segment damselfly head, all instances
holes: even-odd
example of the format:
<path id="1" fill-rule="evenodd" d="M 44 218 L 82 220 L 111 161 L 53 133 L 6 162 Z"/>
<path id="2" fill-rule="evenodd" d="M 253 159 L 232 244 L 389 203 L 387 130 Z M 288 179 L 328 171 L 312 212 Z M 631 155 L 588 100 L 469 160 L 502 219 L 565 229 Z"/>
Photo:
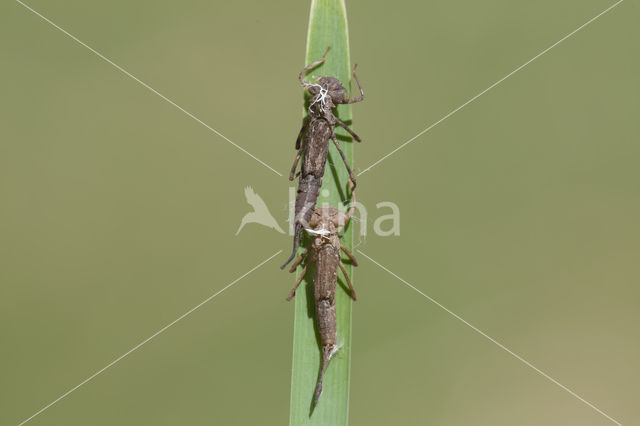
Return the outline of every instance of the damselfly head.
<path id="1" fill-rule="evenodd" d="M 347 97 L 346 90 L 343 86 L 340 80 L 334 77 L 330 76 L 323 76 L 319 77 L 316 77 L 316 81 L 324 88 L 328 90 L 328 93 L 331 99 L 333 104 L 343 103 L 343 100 Z"/>

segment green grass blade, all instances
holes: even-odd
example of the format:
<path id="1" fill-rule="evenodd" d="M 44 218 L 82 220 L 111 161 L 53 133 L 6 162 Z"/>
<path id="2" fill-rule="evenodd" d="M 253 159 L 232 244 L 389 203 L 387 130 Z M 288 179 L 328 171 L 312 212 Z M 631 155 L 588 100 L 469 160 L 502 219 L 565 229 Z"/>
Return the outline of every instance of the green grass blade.
<path id="1" fill-rule="evenodd" d="M 314 326 L 313 283 L 314 270 L 310 270 L 295 296 L 295 317 L 290 414 L 290 426 L 313 425 L 323 425 L 342 426 L 348 423 L 350 360 L 351 340 L 351 300 L 346 292 L 342 276 L 338 271 L 339 282 L 336 297 L 338 341 L 343 345 L 332 359 L 326 372 L 323 383 L 323 392 L 317 406 L 311 411 L 311 404 L 320 366 L 320 349 Z M 329 75 L 339 78 L 347 88 L 351 79 L 348 40 L 348 28 L 344 0 L 312 0 L 306 49 L 305 65 L 322 57 L 327 47 L 332 46 L 326 61 L 322 66 L 311 71 L 309 75 Z M 350 198 L 348 191 L 348 174 L 335 147 L 331 143 L 329 155 L 318 205 L 326 203 L 333 206 L 339 206 Z M 340 127 L 335 129 L 348 161 L 352 164 L 352 141 Z M 351 106 L 341 104 L 338 108 L 338 116 L 348 124 L 351 119 Z M 352 247 L 352 225 L 349 225 L 341 240 L 348 248 Z M 352 268 L 346 263 L 347 270 L 353 282 Z"/>

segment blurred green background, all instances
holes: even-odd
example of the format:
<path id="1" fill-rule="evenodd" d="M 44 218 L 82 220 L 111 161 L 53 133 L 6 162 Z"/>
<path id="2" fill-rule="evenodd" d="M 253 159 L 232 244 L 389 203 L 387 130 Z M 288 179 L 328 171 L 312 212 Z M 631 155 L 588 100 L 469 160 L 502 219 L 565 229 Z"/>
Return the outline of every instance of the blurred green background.
<path id="1" fill-rule="evenodd" d="M 290 250 L 290 237 L 253 223 L 234 236 L 241 219 L 250 209 L 244 198 L 244 186 L 252 186 L 286 230 L 289 181 L 265 168 L 14 1 L 0 5 L 2 61 L 0 131 L 0 424 L 15 425 L 280 249 L 279 256 L 34 419 L 29 425 L 285 425 L 288 417 L 293 305 L 284 301 L 293 277 L 277 269 Z M 360 249 L 625 425 L 640 424 L 639 297 L 640 215 L 638 5 L 628 0 L 360 178 L 358 199 L 370 209 L 369 234 Z M 32 1 L 28 4 L 282 173 L 288 172 L 299 127 L 302 92 L 295 77 L 303 65 L 308 2 L 114 1 Z M 354 306 L 350 425 L 604 425 L 612 423 L 361 256 L 354 282 L 360 299 Z M 355 168 L 362 170 L 613 3 L 599 0 L 381 2 L 348 0 L 352 55 L 368 98 L 354 107 L 354 128 L 365 141 L 355 147 Z M 389 211 L 374 208 L 380 201 L 393 201 L 401 208 L 401 236 L 374 236 L 371 220 Z"/>

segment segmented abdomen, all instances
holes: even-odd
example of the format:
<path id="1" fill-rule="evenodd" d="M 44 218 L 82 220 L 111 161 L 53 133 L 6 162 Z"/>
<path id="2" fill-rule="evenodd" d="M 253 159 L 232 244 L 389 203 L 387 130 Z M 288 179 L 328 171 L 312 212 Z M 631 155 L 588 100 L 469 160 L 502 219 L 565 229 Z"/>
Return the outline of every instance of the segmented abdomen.
<path id="1" fill-rule="evenodd" d="M 335 296 L 337 280 L 337 271 L 339 259 L 339 254 L 332 245 L 326 244 L 319 248 L 317 252 L 316 271 L 314 283 L 314 294 L 317 324 L 322 344 L 325 345 L 329 344 L 336 345 L 336 319 Z"/>
<path id="2" fill-rule="evenodd" d="M 308 126 L 307 132 L 305 133 L 304 148 L 305 149 L 303 161 L 301 167 L 301 178 L 312 175 L 316 178 L 321 179 L 324 173 L 328 150 L 329 140 L 332 134 L 332 127 L 324 118 L 312 118 Z"/>
<path id="3" fill-rule="evenodd" d="M 325 120 L 321 118 L 312 118 L 309 124 L 305 137 L 303 148 L 305 150 L 301 168 L 301 174 L 296 198 L 294 223 L 303 225 L 305 228 L 315 209 L 316 203 L 322 183 L 322 178 L 324 174 L 328 150 L 328 145 L 332 132 L 331 125 Z"/>
<path id="4" fill-rule="evenodd" d="M 316 178 L 312 175 L 308 175 L 308 176 L 301 178 L 298 188 L 296 199 L 295 208 L 296 215 L 294 220 L 295 224 L 300 224 L 305 227 L 308 227 L 308 223 L 315 209 L 316 203 L 322 183 L 322 178 Z"/>

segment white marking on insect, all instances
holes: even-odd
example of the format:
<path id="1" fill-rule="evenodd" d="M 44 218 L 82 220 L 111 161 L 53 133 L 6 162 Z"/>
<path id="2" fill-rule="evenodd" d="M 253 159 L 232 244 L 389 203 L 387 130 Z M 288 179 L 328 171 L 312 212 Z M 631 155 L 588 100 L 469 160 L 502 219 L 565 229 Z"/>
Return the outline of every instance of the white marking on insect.
<path id="1" fill-rule="evenodd" d="M 323 236 L 332 233 L 328 230 L 323 228 L 319 230 L 309 229 L 311 228 L 305 228 L 306 231 L 311 234 Z"/>
<path id="2" fill-rule="evenodd" d="M 338 336 L 338 339 L 337 344 L 333 345 L 332 351 L 331 352 L 329 356 L 329 359 L 333 359 L 331 358 L 343 347 L 344 343 Z"/>
<path id="3" fill-rule="evenodd" d="M 319 84 L 309 84 L 309 87 L 317 87 L 319 88 L 319 92 L 318 94 L 314 96 L 313 100 L 309 107 L 309 111 L 311 114 L 311 109 L 316 103 L 320 102 L 321 108 L 323 110 L 325 110 L 327 105 L 328 91 L 328 89 L 324 88 Z"/>

